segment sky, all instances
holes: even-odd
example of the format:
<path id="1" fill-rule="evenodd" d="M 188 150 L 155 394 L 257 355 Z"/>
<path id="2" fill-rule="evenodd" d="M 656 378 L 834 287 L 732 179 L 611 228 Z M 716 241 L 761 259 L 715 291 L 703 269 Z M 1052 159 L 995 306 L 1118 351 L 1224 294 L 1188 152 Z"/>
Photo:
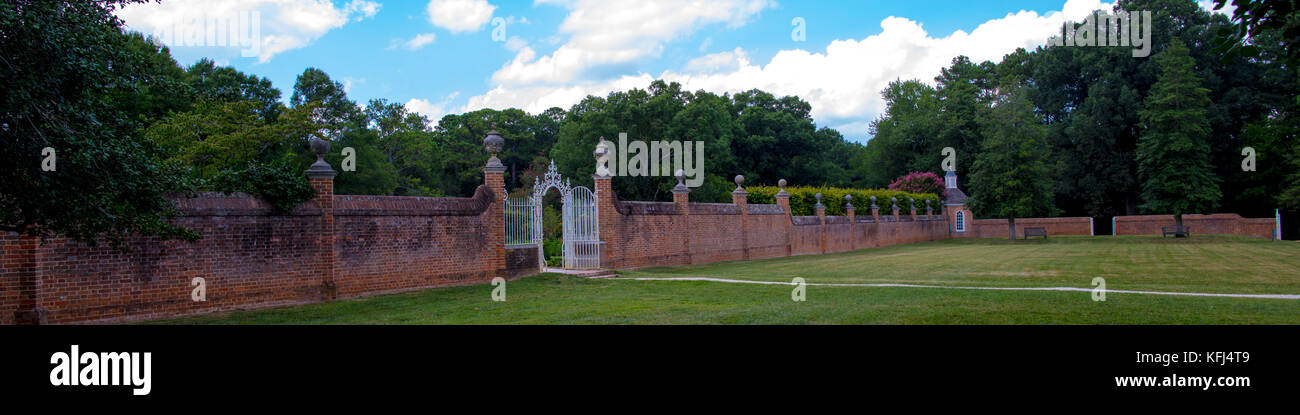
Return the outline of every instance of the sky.
<path id="1" fill-rule="evenodd" d="M 344 85 L 350 97 L 363 106 L 373 98 L 403 103 L 435 122 L 444 115 L 486 108 L 519 108 L 534 114 L 556 106 L 567 109 L 589 95 L 646 87 L 655 79 L 679 82 L 687 89 L 727 94 L 757 88 L 782 96 L 795 95 L 810 103 L 816 125 L 838 129 L 848 140 L 864 142 L 870 138 L 869 124 L 885 110 L 880 94 L 890 81 L 914 79 L 930 82 L 957 55 L 996 62 L 1019 47 L 1031 49 L 1042 44 L 1068 20 L 1079 21 L 1091 11 L 1113 7 L 1098 0 L 815 0 L 339 0 L 165 0 L 161 3 L 135 4 L 117 12 L 130 29 L 158 36 L 181 65 L 188 66 L 204 58 L 271 80 L 288 101 L 296 77 L 309 67 L 319 68 Z M 226 32 L 245 34 L 223 44 L 204 29 L 241 20 L 251 22 Z"/>

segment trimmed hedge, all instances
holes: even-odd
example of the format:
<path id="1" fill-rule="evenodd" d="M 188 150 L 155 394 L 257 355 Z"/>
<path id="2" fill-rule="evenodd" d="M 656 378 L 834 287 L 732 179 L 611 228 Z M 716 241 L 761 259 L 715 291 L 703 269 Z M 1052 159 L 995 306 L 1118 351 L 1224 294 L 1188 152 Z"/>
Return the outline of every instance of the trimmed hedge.
<path id="1" fill-rule="evenodd" d="M 918 214 L 925 214 L 925 200 L 929 200 L 935 212 L 939 212 L 941 204 L 938 196 L 933 194 L 917 194 L 900 191 L 877 189 L 866 190 L 825 187 L 789 187 L 785 189 L 790 195 L 790 204 L 793 216 L 812 216 L 816 214 L 814 208 L 816 203 L 815 194 L 822 193 L 827 216 L 845 216 L 845 195 L 852 195 L 852 202 L 857 216 L 869 216 L 871 204 L 870 197 L 876 196 L 881 215 L 892 214 L 890 197 L 897 197 L 901 215 L 910 214 L 909 199 L 915 199 Z M 749 193 L 748 202 L 755 204 L 775 204 L 775 194 L 780 191 L 780 187 L 762 186 L 746 187 Z"/>

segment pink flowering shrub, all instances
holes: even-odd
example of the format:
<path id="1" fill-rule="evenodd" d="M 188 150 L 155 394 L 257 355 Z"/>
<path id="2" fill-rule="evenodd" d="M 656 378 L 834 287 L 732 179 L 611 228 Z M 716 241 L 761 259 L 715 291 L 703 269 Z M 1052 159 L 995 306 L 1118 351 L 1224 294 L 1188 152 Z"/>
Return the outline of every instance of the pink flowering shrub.
<path id="1" fill-rule="evenodd" d="M 927 172 L 914 172 L 899 178 L 887 187 L 891 190 L 902 191 L 912 193 L 937 195 L 941 198 L 947 198 L 946 189 L 943 179 L 933 173 Z"/>

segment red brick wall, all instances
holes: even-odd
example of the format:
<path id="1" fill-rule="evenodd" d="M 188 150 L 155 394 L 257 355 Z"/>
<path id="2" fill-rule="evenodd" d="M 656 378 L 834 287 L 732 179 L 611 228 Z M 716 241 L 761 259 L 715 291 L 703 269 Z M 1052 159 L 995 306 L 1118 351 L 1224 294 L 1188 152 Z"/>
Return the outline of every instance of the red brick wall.
<path id="1" fill-rule="evenodd" d="M 313 178 L 319 197 L 286 214 L 276 215 L 262 201 L 246 195 L 205 194 L 178 202 L 181 215 L 172 221 L 204 236 L 197 242 L 165 241 L 149 237 L 132 237 L 125 240 L 126 253 L 103 244 L 93 247 L 59 237 L 37 247 L 33 239 L 7 235 L 0 238 L 0 324 L 14 324 L 18 311 L 47 310 L 45 323 L 103 322 L 148 319 L 307 302 L 417 288 L 485 282 L 498 275 L 506 275 L 504 252 L 490 249 L 500 210 L 490 209 L 497 196 L 483 185 L 473 198 L 395 198 L 333 195 L 329 187 Z M 206 279 L 206 302 L 191 301 L 192 281 L 196 276 Z M 33 302 L 22 304 L 24 281 L 30 281 Z"/>
<path id="2" fill-rule="evenodd" d="M 851 222 L 848 217 L 826 217 L 824 225 L 820 217 L 791 217 L 781 205 L 683 203 L 680 194 L 676 203 L 618 201 L 611 193 L 605 193 L 601 200 L 602 207 L 610 204 L 610 209 L 601 209 L 601 239 L 606 243 L 602 265 L 612 268 L 626 269 L 778 257 L 848 251 L 856 249 L 944 239 L 948 237 L 947 222 L 939 215 L 918 222 L 905 215 L 901 221 L 874 223 L 869 218 Z"/>
<path id="3" fill-rule="evenodd" d="M 1045 228 L 1049 236 L 1066 235 L 1080 235 L 1087 236 L 1092 234 L 1092 225 L 1091 218 L 1085 217 L 1062 217 L 1058 218 L 1019 218 L 1015 220 L 1017 238 L 1022 238 L 1026 227 L 1036 227 Z M 963 233 L 953 233 L 954 237 L 993 238 L 1008 238 L 1008 219 L 980 219 L 969 221 L 967 232 Z"/>
<path id="4" fill-rule="evenodd" d="M 1183 215 L 1184 226 L 1190 227 L 1193 235 L 1202 234 L 1235 235 L 1272 239 L 1276 225 L 1275 218 L 1243 218 L 1237 214 L 1190 215 Z M 1172 215 L 1150 215 L 1146 216 L 1124 216 L 1115 218 L 1115 225 L 1116 235 L 1161 235 L 1161 226 L 1175 226 L 1175 221 Z"/>

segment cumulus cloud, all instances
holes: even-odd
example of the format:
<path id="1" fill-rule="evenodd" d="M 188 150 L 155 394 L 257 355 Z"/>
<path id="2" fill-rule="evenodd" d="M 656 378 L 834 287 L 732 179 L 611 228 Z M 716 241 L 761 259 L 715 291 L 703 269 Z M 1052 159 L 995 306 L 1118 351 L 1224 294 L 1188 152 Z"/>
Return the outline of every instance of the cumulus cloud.
<path id="1" fill-rule="evenodd" d="M 149 34 L 168 34 L 161 39 L 174 48 L 188 47 L 227 48 L 235 55 L 240 48 L 227 44 L 209 41 L 208 31 L 216 31 L 215 25 L 207 22 L 257 14 L 259 24 L 244 33 L 258 35 L 255 46 L 242 49 L 253 52 L 260 62 L 266 62 L 283 52 L 307 46 L 331 30 L 341 27 L 351 21 L 358 21 L 375 16 L 383 6 L 373 1 L 355 0 L 340 8 L 327 0 L 174 0 L 161 3 L 144 3 L 127 5 L 115 13 L 132 29 Z"/>
<path id="2" fill-rule="evenodd" d="M 435 126 L 440 122 L 441 118 L 450 112 L 451 102 L 459 95 L 458 91 L 445 97 L 437 102 L 432 102 L 428 100 L 416 98 L 406 102 L 405 106 L 408 111 L 420 114 L 424 116 Z"/>
<path id="3" fill-rule="evenodd" d="M 427 11 L 431 23 L 436 26 L 447 30 L 453 33 L 470 32 L 480 30 L 491 18 L 496 7 L 490 4 L 485 0 L 430 0 L 427 6 Z"/>
<path id="4" fill-rule="evenodd" d="M 743 25 L 760 12 L 774 4 L 769 0 L 713 0 L 709 1 L 677 0 L 537 0 L 538 3 L 556 4 L 571 10 L 559 28 L 560 33 L 568 36 L 568 40 L 550 55 L 539 57 L 531 47 L 521 48 L 514 59 L 493 75 L 493 80 L 504 85 L 523 85 L 539 83 L 561 84 L 581 79 L 588 69 L 598 66 L 624 63 L 660 55 L 666 42 L 688 36 L 701 26 L 724 23 L 728 28 Z"/>
<path id="5" fill-rule="evenodd" d="M 822 50 L 791 49 L 779 51 L 766 63 L 754 62 L 740 49 L 693 58 L 682 69 L 665 71 L 655 76 L 645 73 L 628 74 L 606 79 L 585 79 L 577 75 L 582 69 L 605 63 L 633 61 L 657 55 L 664 43 L 710 22 L 725 22 L 730 25 L 742 24 L 766 4 L 733 1 L 731 9 L 697 6 L 709 10 L 690 13 L 690 5 L 674 4 L 671 18 L 651 19 L 649 14 L 628 13 L 630 9 L 647 13 L 659 6 L 636 3 L 613 8 L 626 15 L 607 25 L 595 22 L 607 6 L 574 0 L 564 3 L 573 9 L 561 30 L 572 34 L 572 38 L 553 54 L 539 59 L 531 48 L 525 47 L 492 78 L 498 86 L 484 94 L 470 98 L 464 109 L 517 107 L 535 113 L 553 106 L 568 107 L 589 95 L 603 95 L 613 91 L 645 87 L 654 79 L 679 82 L 688 90 L 704 90 L 716 93 L 733 93 L 758 88 L 780 95 L 796 95 L 811 103 L 817 123 L 841 128 L 852 138 L 865 138 L 870 121 L 881 113 L 884 105 L 879 93 L 894 79 L 916 79 L 929 82 L 959 54 L 976 61 L 997 60 L 1020 47 L 1031 49 L 1045 43 L 1067 21 L 1078 21 L 1094 10 L 1113 8 L 1113 4 L 1094 0 L 1067 0 L 1061 10 L 1043 14 L 1022 10 L 984 23 L 969 32 L 959 30 L 941 37 L 928 33 L 919 22 L 901 17 L 889 17 L 879 22 L 881 32 L 862 39 L 836 39 Z"/>

